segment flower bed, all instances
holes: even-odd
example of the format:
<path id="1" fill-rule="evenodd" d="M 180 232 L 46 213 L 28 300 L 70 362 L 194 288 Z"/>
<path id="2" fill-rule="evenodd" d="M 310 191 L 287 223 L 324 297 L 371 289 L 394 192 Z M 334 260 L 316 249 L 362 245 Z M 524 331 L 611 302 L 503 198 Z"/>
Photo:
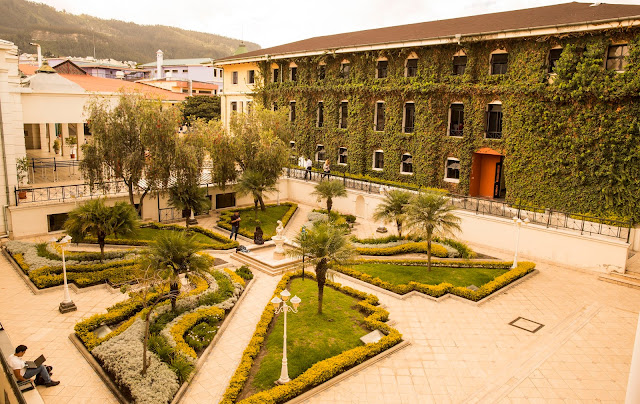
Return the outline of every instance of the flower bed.
<path id="1" fill-rule="evenodd" d="M 385 281 L 347 266 L 335 266 L 333 270 L 382 288 L 403 295 L 414 290 L 436 298 L 449 293 L 474 301 L 478 301 L 533 271 L 535 267 L 535 263 L 525 262 L 520 262 L 516 268 L 512 269 L 481 286 L 478 290 L 474 291 L 465 287 L 455 286 L 446 282 L 436 285 L 430 285 L 413 281 L 406 284 L 396 284 Z M 505 269 L 511 267 L 512 262 L 490 261 L 481 262 L 471 261 L 452 262 L 448 261 L 433 261 L 432 266 L 438 266 L 464 268 L 480 267 Z M 422 260 L 396 261 L 404 265 L 426 265 L 426 261 Z M 356 263 L 382 263 L 389 264 L 390 261 L 360 260 Z"/>
<path id="2" fill-rule="evenodd" d="M 328 281 L 326 285 L 362 300 L 358 303 L 358 307 L 369 315 L 364 320 L 364 324 L 371 330 L 378 329 L 386 335 L 376 343 L 369 344 L 351 349 L 333 357 L 318 362 L 285 385 L 277 386 L 249 397 L 241 402 L 246 403 L 279 403 L 287 401 L 349 369 L 401 342 L 402 336 L 397 330 L 384 323 L 388 318 L 389 312 L 378 306 L 378 297 Z M 232 378 L 221 402 L 227 404 L 234 403 L 238 397 L 248 379 L 251 368 L 265 342 L 269 327 L 275 315 L 270 303 L 264 310 L 252 338 L 244 352 L 239 366 Z M 278 294 L 285 288 L 291 278 L 301 276 L 301 270 L 293 274 L 285 274 L 278 284 L 274 293 Z M 313 278 L 313 274 L 306 275 Z"/>
<path id="3" fill-rule="evenodd" d="M 420 237 L 400 237 L 396 235 L 392 235 L 384 237 L 360 239 L 354 236 L 350 238 L 355 248 L 384 248 L 395 247 L 401 245 L 422 242 L 424 243 L 424 239 Z M 433 245 L 439 245 L 448 250 L 448 257 L 452 258 L 457 257 L 468 259 L 474 258 L 476 257 L 476 253 L 464 243 L 459 241 L 448 238 L 433 237 Z M 370 255 L 382 255 L 380 254 L 367 254 Z M 451 253 L 455 250 L 455 253 Z"/>
<path id="4" fill-rule="evenodd" d="M 427 253 L 427 242 L 411 242 L 388 247 L 356 247 L 356 252 L 361 255 L 380 256 L 385 256 L 412 253 Z M 449 254 L 446 248 L 436 243 L 432 243 L 431 250 L 432 256 L 441 258 L 445 258 L 449 256 Z"/>
<path id="5" fill-rule="evenodd" d="M 298 205 L 290 202 L 280 204 L 282 206 L 289 206 L 289 208 L 281 218 L 273 220 L 273 223 L 262 223 L 261 228 L 262 226 L 264 232 L 263 237 L 264 241 L 270 240 L 275 234 L 276 222 L 280 219 L 285 227 L 297 209 Z M 216 225 L 228 230 L 231 230 L 231 225 L 230 221 L 234 211 L 240 212 L 242 217 L 243 212 L 253 212 L 253 207 L 248 208 L 236 209 L 232 209 L 220 212 L 220 218 Z M 248 228 L 242 225 L 242 220 L 239 233 L 244 236 L 253 239 L 254 235 L 254 228 Z M 270 204 L 265 206 L 267 208 L 279 206 L 275 204 Z M 267 230 L 268 227 L 273 228 L 272 232 Z"/>

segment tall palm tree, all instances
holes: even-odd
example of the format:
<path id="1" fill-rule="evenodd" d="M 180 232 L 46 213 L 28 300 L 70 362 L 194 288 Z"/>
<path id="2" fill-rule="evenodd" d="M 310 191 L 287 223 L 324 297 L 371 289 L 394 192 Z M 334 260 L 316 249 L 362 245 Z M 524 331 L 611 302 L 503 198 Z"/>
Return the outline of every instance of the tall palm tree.
<path id="1" fill-rule="evenodd" d="M 101 262 L 104 258 L 104 251 L 105 241 L 108 236 L 113 236 L 117 237 L 130 235 L 136 232 L 139 226 L 137 213 L 131 205 L 125 202 L 118 202 L 110 207 L 105 205 L 104 199 L 94 199 L 86 202 L 70 212 L 67 220 L 65 221 L 64 226 L 68 234 L 78 241 L 88 236 L 96 237 L 101 253 Z"/>
<path id="2" fill-rule="evenodd" d="M 169 206 L 181 211 L 189 211 L 189 215 L 186 219 L 186 228 L 191 224 L 197 224 L 197 221 L 193 217 L 196 212 L 203 212 L 209 210 L 211 207 L 211 202 L 207 196 L 207 192 L 206 188 L 202 188 L 195 184 L 186 184 L 182 185 L 175 185 L 169 189 L 169 198 L 168 200 Z"/>
<path id="3" fill-rule="evenodd" d="M 385 222 L 391 222 L 395 221 L 399 237 L 402 237 L 402 228 L 403 222 L 406 218 L 406 206 L 410 201 L 412 194 L 407 191 L 401 190 L 391 190 L 386 193 L 382 203 L 378 205 L 374 213 L 373 218 L 376 220 L 381 220 Z"/>
<path id="4" fill-rule="evenodd" d="M 315 190 L 313 191 L 313 195 L 317 196 L 319 202 L 324 199 L 326 200 L 327 211 L 330 217 L 331 210 L 333 203 L 333 198 L 342 197 L 346 197 L 347 193 L 345 188 L 343 184 L 340 180 L 332 180 L 319 183 L 315 186 Z"/>
<path id="5" fill-rule="evenodd" d="M 142 261 L 141 267 L 145 268 L 149 267 L 163 274 L 164 279 L 169 279 L 172 308 L 175 312 L 177 297 L 180 285 L 179 278 L 179 274 L 193 272 L 198 274 L 203 272 L 209 268 L 209 261 L 203 256 L 198 253 L 199 247 L 195 240 L 195 236 L 187 237 L 183 231 L 163 231 L 151 246 Z"/>
<path id="6" fill-rule="evenodd" d="M 254 201 L 254 210 L 255 220 L 257 220 L 257 215 L 258 203 L 262 211 L 266 210 L 263 198 L 264 193 L 277 191 L 276 185 L 277 177 L 275 178 L 268 177 L 258 171 L 250 170 L 246 170 L 238 181 L 236 188 L 237 195 L 243 195 L 252 194 Z"/>
<path id="7" fill-rule="evenodd" d="M 295 245 L 287 254 L 299 257 L 304 253 L 305 257 L 309 258 L 311 263 L 315 264 L 315 269 L 318 286 L 318 314 L 322 314 L 323 292 L 324 286 L 326 282 L 326 274 L 328 269 L 334 264 L 338 264 L 343 263 L 353 256 L 354 250 L 349 241 L 343 229 L 337 227 L 328 222 L 319 221 L 314 223 L 313 227 L 304 233 L 300 232 L 294 239 Z"/>
<path id="8" fill-rule="evenodd" d="M 451 212 L 456 208 L 448 202 L 448 198 L 443 194 L 432 192 L 425 192 L 414 196 L 409 204 L 406 211 L 407 217 L 406 221 L 408 226 L 427 238 L 428 268 L 431 271 L 431 253 L 432 239 L 435 234 L 446 234 L 454 231 L 460 231 L 460 218 Z"/>

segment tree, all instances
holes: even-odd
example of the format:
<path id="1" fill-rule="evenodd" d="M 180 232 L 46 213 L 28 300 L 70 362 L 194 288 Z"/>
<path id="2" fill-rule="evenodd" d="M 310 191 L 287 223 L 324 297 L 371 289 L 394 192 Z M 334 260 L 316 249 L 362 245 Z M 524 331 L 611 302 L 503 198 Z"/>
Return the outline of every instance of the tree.
<path id="1" fill-rule="evenodd" d="M 333 203 L 333 198 L 342 197 L 346 197 L 347 193 L 343 183 L 339 180 L 333 180 L 321 182 L 315 186 L 315 190 L 313 191 L 313 195 L 316 195 L 319 201 L 326 198 L 327 211 L 330 218 L 330 215 Z"/>
<path id="2" fill-rule="evenodd" d="M 381 220 L 385 222 L 395 222 L 397 227 L 398 236 L 402 238 L 402 224 L 406 217 L 406 206 L 410 201 L 412 194 L 407 191 L 401 190 L 393 190 L 386 192 L 385 197 L 375 210 L 373 217 L 376 220 Z"/>
<path id="3" fill-rule="evenodd" d="M 234 154 L 234 146 L 232 137 L 226 133 L 222 122 L 213 120 L 207 122 L 201 119 L 192 122 L 189 132 L 190 136 L 197 136 L 200 140 L 208 153 L 208 161 L 211 167 L 210 172 L 212 181 L 221 188 L 224 189 L 227 183 L 235 181 L 237 176 L 236 166 Z"/>
<path id="4" fill-rule="evenodd" d="M 100 247 L 101 255 L 101 261 L 104 261 L 104 249 L 106 237 L 111 236 L 117 237 L 130 235 L 136 232 L 139 225 L 137 215 L 135 211 L 130 205 L 125 202 L 118 202 L 110 207 L 105 205 L 104 199 L 97 199 L 88 201 L 69 212 L 68 219 L 64 222 L 64 227 L 69 235 L 75 239 L 80 240 L 88 236 L 92 236 L 96 238 Z"/>
<path id="5" fill-rule="evenodd" d="M 323 294 L 327 271 L 333 264 L 342 264 L 354 255 L 354 250 L 350 243 L 344 230 L 335 226 L 328 222 L 319 221 L 314 223 L 313 227 L 304 234 L 301 232 L 294 238 L 294 246 L 287 254 L 299 257 L 304 253 L 315 266 L 316 275 L 318 286 L 318 314 L 322 314 Z"/>
<path id="6" fill-rule="evenodd" d="M 270 177 L 266 177 L 262 172 L 250 170 L 246 170 L 239 180 L 236 187 L 236 191 L 238 195 L 244 195 L 251 194 L 254 200 L 254 212 L 255 218 L 257 221 L 257 216 L 258 204 L 263 212 L 266 210 L 263 198 L 264 193 L 277 191 L 276 184 L 277 178 Z"/>
<path id="7" fill-rule="evenodd" d="M 182 185 L 175 185 L 169 189 L 169 197 L 168 202 L 170 206 L 183 212 L 188 211 L 189 213 L 186 219 L 186 227 L 188 228 L 190 224 L 198 224 L 193 217 L 196 212 L 203 212 L 208 211 L 211 207 L 211 202 L 207 195 L 207 189 L 193 184 L 184 184 Z"/>
<path id="8" fill-rule="evenodd" d="M 460 218 L 451 212 L 456 208 L 448 202 L 450 201 L 445 195 L 434 192 L 425 192 L 414 196 L 409 204 L 406 211 L 407 217 L 406 221 L 408 226 L 413 229 L 418 233 L 426 237 L 427 241 L 428 270 L 431 270 L 431 253 L 432 239 L 435 234 L 444 234 L 449 233 L 455 230 L 460 232 Z"/>
<path id="9" fill-rule="evenodd" d="M 111 181 L 122 180 L 127 188 L 131 205 L 135 206 L 134 194 L 139 194 L 138 212 L 141 216 L 145 196 L 153 190 L 166 189 L 171 177 L 179 136 L 177 132 L 181 118 L 180 111 L 175 107 L 164 107 L 159 100 L 148 99 L 139 93 L 123 93 L 119 96 L 119 102 L 114 108 L 107 99 L 93 99 L 88 106 L 89 125 L 93 139 L 90 143 L 83 145 L 84 158 L 80 165 L 81 171 L 92 187 L 96 187 L 106 190 L 111 187 Z"/>
<path id="10" fill-rule="evenodd" d="M 180 104 L 184 122 L 190 124 L 200 118 L 206 122 L 213 120 L 220 120 L 221 113 L 220 100 L 220 96 L 200 95 L 186 96 L 184 103 Z"/>
<path id="11" fill-rule="evenodd" d="M 203 256 L 198 253 L 200 248 L 195 240 L 195 236 L 187 237 L 184 231 L 165 231 L 156 239 L 143 259 L 143 267 L 150 267 L 157 271 L 165 273 L 165 278 L 169 280 L 172 310 L 175 311 L 177 298 L 180 286 L 179 275 L 183 273 L 192 273 L 200 274 L 209 268 L 209 261 Z"/>

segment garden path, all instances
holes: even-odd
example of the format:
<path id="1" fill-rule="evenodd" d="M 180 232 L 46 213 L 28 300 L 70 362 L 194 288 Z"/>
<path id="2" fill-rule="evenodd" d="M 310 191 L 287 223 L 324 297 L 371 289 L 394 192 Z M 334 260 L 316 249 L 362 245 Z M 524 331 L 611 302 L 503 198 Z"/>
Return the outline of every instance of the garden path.
<path id="1" fill-rule="evenodd" d="M 252 336 L 256 326 L 265 307 L 273 296 L 273 292 L 281 277 L 272 277 L 259 271 L 254 271 L 254 278 L 250 287 L 220 338 L 209 354 L 201 369 L 197 372 L 181 402 L 185 404 L 208 403 L 218 403 L 221 399 L 227 386 L 239 363 L 243 352 Z"/>

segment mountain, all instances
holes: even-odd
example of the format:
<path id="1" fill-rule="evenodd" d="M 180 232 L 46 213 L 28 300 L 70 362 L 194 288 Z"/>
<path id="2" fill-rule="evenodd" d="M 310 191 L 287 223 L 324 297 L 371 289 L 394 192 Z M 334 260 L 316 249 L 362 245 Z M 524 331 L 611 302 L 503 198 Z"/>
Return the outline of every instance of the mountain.
<path id="1" fill-rule="evenodd" d="M 77 15 L 59 11 L 48 5 L 20 0 L 0 0 L 0 38 L 13 42 L 19 47 L 20 52 L 35 53 L 35 47 L 28 44 L 35 41 L 41 45 L 45 56 L 74 56 L 78 57 L 93 56 L 95 43 L 95 57 L 100 58 L 109 58 L 125 61 L 150 62 L 156 60 L 156 50 L 162 49 L 165 59 L 194 58 L 210 57 L 215 59 L 233 54 L 241 41 L 223 36 L 187 30 L 161 25 L 143 25 L 115 20 L 106 20 L 83 14 Z M 244 42 L 249 51 L 261 48 L 256 43 Z"/>

